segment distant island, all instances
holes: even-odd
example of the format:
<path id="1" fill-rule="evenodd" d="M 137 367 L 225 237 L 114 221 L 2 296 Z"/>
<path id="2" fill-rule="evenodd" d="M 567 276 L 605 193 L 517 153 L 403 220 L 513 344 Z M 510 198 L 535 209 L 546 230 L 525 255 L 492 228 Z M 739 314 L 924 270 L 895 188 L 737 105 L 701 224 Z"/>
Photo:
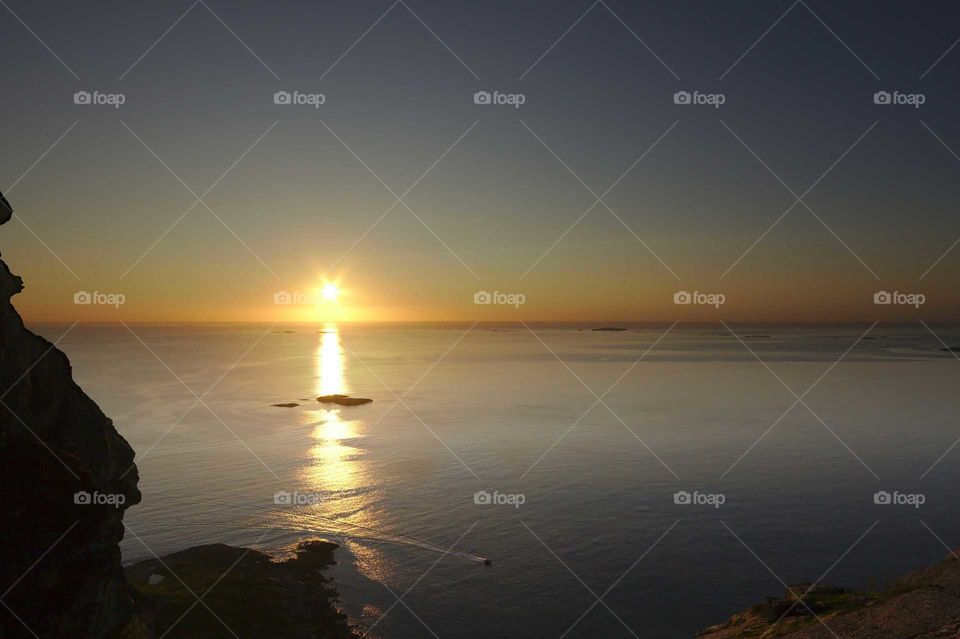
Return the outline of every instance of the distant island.
<path id="1" fill-rule="evenodd" d="M 370 403 L 374 400 L 367 398 L 357 398 L 346 395 L 338 394 L 332 394 L 334 395 L 329 395 L 317 397 L 317 401 L 321 403 L 331 403 L 343 406 L 356 406 Z"/>
<path id="2" fill-rule="evenodd" d="M 316 397 L 316 402 L 324 404 L 334 404 L 347 407 L 352 406 L 358 406 L 373 403 L 373 399 L 365 398 L 352 397 L 348 395 L 338 394 L 333 394 Z M 285 408 L 293 408 L 301 406 L 298 402 L 273 403 L 272 407 Z M 306 402 L 311 400 L 305 399 L 300 400 Z"/>

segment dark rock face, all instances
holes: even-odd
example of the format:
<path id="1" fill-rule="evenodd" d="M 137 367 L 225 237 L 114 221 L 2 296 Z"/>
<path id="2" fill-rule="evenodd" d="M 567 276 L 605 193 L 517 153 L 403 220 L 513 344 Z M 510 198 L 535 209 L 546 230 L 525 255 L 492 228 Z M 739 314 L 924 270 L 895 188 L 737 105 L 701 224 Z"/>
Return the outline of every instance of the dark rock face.
<path id="1" fill-rule="evenodd" d="M 0 260 L 0 501 L 3 505 L 3 521 L 0 527 L 0 594 L 0 637 L 116 637 L 132 615 L 133 598 L 122 569 L 119 545 L 124 533 L 122 520 L 125 509 L 140 501 L 133 451 L 96 404 L 74 383 L 69 359 L 51 343 L 27 330 L 10 299 L 23 289 L 23 282 Z M 0 225 L 13 216 L 9 203 L 0 195 Z"/>
<path id="2" fill-rule="evenodd" d="M 6 199 L 0 193 L 0 226 L 10 220 L 12 216 L 12 208 Z"/>

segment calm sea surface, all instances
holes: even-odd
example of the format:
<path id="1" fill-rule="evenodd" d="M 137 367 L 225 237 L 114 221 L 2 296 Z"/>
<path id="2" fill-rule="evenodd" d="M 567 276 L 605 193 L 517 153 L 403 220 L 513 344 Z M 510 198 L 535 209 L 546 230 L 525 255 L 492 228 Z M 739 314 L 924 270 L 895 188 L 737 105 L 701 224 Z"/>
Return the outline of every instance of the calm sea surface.
<path id="1" fill-rule="evenodd" d="M 945 544 L 960 547 L 960 446 L 947 452 L 960 436 L 960 363 L 924 326 L 876 327 L 857 344 L 866 327 L 732 327 L 747 347 L 722 326 L 675 328 L 658 343 L 667 326 L 600 332 L 565 326 L 404 326 L 211 324 L 189 325 L 76 326 L 59 344 L 73 362 L 75 377 L 137 451 L 143 502 L 126 513 L 125 563 L 211 542 L 249 545 L 281 556 L 303 538 L 326 538 L 343 544 L 333 570 L 346 613 L 375 637 L 613 637 L 682 638 L 719 621 L 791 583 L 816 581 L 863 588 L 946 556 Z M 338 408 L 311 399 L 332 392 L 374 399 L 370 405 Z M 924 495 L 923 506 L 874 504 L 875 492 Z M 957 327 L 931 327 L 949 346 L 960 343 Z M 41 325 L 32 329 L 55 340 L 67 326 Z M 678 490 L 710 503 L 676 504 Z M 475 504 L 478 490 L 506 503 Z"/>

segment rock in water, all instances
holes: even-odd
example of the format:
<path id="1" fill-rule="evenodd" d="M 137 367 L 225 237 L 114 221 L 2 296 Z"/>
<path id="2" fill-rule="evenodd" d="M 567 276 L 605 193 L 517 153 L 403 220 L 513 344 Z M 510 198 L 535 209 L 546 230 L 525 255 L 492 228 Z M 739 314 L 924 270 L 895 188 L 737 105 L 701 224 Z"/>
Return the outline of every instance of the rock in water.
<path id="1" fill-rule="evenodd" d="M 317 401 L 321 403 L 331 403 L 343 406 L 356 406 L 370 403 L 374 400 L 367 398 L 357 398 L 346 395 L 338 394 L 334 394 L 317 397 Z"/>
<path id="2" fill-rule="evenodd" d="M 24 288 L 22 281 L 0 260 L 0 495 L 4 520 L 0 530 L 0 592 L 5 592 L 0 610 L 0 637 L 82 637 L 94 639 L 116 637 L 133 613 L 132 591 L 122 571 L 119 543 L 124 536 L 123 511 L 141 500 L 133 451 L 94 402 L 74 383 L 69 359 L 51 343 L 27 330 L 10 299 Z M 10 220 L 13 209 L 0 194 L 0 225 Z"/>

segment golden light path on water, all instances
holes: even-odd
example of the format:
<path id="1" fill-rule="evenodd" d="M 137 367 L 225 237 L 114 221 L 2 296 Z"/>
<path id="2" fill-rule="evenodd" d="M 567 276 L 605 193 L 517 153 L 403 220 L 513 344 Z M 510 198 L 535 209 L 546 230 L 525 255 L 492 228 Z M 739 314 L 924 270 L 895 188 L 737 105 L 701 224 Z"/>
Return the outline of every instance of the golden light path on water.
<path id="1" fill-rule="evenodd" d="M 308 489 L 326 497 L 323 501 L 310 507 L 303 512 L 309 520 L 311 510 L 324 517 L 341 520 L 346 523 L 339 532 L 348 535 L 367 534 L 361 529 L 355 529 L 350 524 L 371 528 L 380 528 L 383 523 L 375 505 L 376 493 L 371 485 L 373 478 L 364 458 L 364 451 L 353 446 L 352 442 L 366 436 L 363 420 L 346 419 L 340 407 L 330 409 L 319 407 L 304 414 L 309 424 L 315 426 L 312 435 L 314 443 L 309 452 L 309 464 L 304 468 L 301 479 Z M 321 332 L 314 358 L 315 395 L 347 394 L 351 392 L 345 373 L 345 357 L 337 324 L 327 323 Z M 370 579 L 383 580 L 390 576 L 384 553 L 374 547 L 344 539 L 357 560 L 357 568 Z M 316 523 L 318 529 L 330 529 L 330 520 L 317 518 Z"/>
<path id="2" fill-rule="evenodd" d="M 306 414 L 306 418 L 316 425 L 312 434 L 316 443 L 310 451 L 314 463 L 306 470 L 304 479 L 315 489 L 327 493 L 348 493 L 359 487 L 361 463 L 358 459 L 360 451 L 342 442 L 358 437 L 360 426 L 356 421 L 343 419 L 341 413 L 342 409 L 338 407 L 333 409 L 319 408 Z M 344 358 L 337 326 L 330 323 L 323 328 L 315 355 L 315 395 L 350 394 L 344 376 Z"/>
<path id="3" fill-rule="evenodd" d="M 483 557 L 449 549 L 405 533 L 384 514 L 380 506 L 382 481 L 366 459 L 366 447 L 358 444 L 368 436 L 369 420 L 348 418 L 344 415 L 370 416 L 364 409 L 316 405 L 302 413 L 302 430 L 297 436 L 306 436 L 306 446 L 298 456 L 302 461 L 297 477 L 297 491 L 300 495 L 317 496 L 321 499 L 294 503 L 288 512 L 270 511 L 273 526 L 315 535 L 343 544 L 354 556 L 356 569 L 371 580 L 389 584 L 395 573 L 394 566 L 384 551 L 384 544 L 402 545 L 461 557 L 473 561 L 484 561 Z M 316 395 L 351 394 L 346 370 L 346 359 L 337 325 L 330 323 L 321 331 L 313 356 L 313 391 Z"/>

